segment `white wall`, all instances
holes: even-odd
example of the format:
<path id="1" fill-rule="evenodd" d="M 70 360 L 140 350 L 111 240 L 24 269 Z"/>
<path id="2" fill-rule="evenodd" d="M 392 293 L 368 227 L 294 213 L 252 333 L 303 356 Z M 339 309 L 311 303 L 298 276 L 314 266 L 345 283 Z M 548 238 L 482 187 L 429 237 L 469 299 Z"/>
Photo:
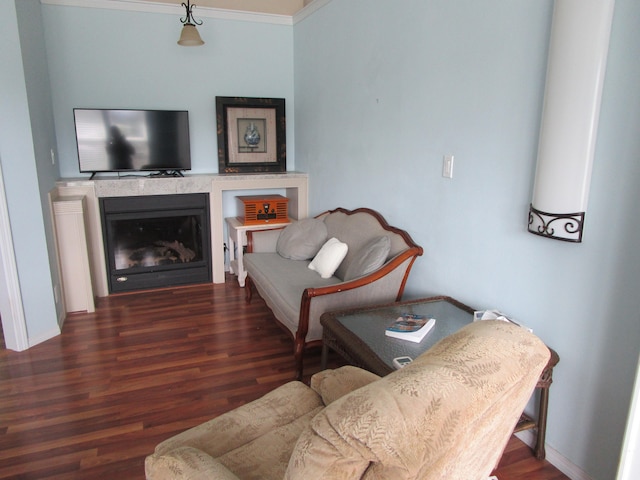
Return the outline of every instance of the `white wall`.
<path id="1" fill-rule="evenodd" d="M 640 343 L 640 253 L 636 247 L 640 233 L 640 222 L 634 210 L 640 203 L 640 92 L 640 4 L 634 0 L 617 0 L 584 243 L 570 244 L 537 237 L 526 232 L 528 206 L 532 192 L 553 0 L 482 1 L 410 0 L 391 2 L 380 0 L 334 0 L 294 26 L 296 122 L 296 166 L 310 175 L 310 214 L 330 208 L 369 206 L 381 212 L 391 224 L 405 227 L 426 252 L 416 263 L 407 286 L 407 296 L 417 297 L 436 293 L 449 294 L 477 308 L 497 307 L 526 323 L 561 356 L 550 395 L 547 444 L 597 480 L 615 477 Z M 454 179 L 442 178 L 442 156 L 455 154 Z"/>

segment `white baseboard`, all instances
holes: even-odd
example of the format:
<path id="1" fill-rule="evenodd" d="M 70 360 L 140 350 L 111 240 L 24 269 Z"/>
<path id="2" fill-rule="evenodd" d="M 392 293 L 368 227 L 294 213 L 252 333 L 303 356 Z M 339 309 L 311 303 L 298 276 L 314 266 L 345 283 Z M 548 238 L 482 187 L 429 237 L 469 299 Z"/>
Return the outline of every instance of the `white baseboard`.
<path id="1" fill-rule="evenodd" d="M 579 467 L 570 461 L 556 450 L 546 444 L 545 448 L 546 452 L 546 460 L 572 480 L 595 480 Z M 536 438 L 532 430 L 527 430 L 516 433 L 516 436 L 526 444 L 532 448 L 535 446 Z"/>

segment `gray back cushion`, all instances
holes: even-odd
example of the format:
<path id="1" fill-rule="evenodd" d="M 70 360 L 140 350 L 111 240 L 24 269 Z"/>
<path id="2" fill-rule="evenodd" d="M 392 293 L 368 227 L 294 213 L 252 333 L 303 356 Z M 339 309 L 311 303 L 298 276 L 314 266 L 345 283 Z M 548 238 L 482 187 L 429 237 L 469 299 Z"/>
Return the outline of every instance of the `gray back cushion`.
<path id="1" fill-rule="evenodd" d="M 384 229 L 375 217 L 365 212 L 360 212 L 348 215 L 343 212 L 334 212 L 325 216 L 324 220 L 327 227 L 329 237 L 336 237 L 341 241 L 348 244 L 349 252 L 335 273 L 338 278 L 344 279 L 347 270 L 352 260 L 362 246 L 369 242 L 372 238 L 386 235 L 390 237 L 391 241 L 391 255 L 394 255 L 395 245 L 395 238 L 400 236 Z M 407 247 L 400 237 L 402 244 L 399 250 Z"/>
<path id="2" fill-rule="evenodd" d="M 386 261 L 390 251 L 391 241 L 387 235 L 373 238 L 361 247 L 359 249 L 352 258 L 345 272 L 343 280 L 348 281 L 368 274 L 373 272 L 382 266 Z"/>
<path id="3" fill-rule="evenodd" d="M 327 239 L 327 227 L 322 219 L 306 218 L 292 223 L 284 228 L 277 241 L 276 250 L 282 257 L 295 260 L 308 260 L 315 256 Z"/>

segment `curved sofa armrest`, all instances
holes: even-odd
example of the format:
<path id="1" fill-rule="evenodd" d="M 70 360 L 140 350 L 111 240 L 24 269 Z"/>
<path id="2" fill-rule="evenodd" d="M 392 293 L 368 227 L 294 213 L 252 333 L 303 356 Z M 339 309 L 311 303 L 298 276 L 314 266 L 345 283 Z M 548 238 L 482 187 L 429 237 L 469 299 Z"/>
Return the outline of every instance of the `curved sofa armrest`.
<path id="1" fill-rule="evenodd" d="M 367 275 L 348 281 L 323 287 L 313 288 L 307 288 L 303 295 L 303 302 L 305 297 L 316 297 L 359 288 L 377 281 L 385 277 L 398 268 L 404 268 L 404 275 L 400 284 L 398 285 L 396 298 L 397 302 L 401 299 L 410 270 L 417 257 L 423 254 L 421 247 L 407 249 L 386 263 L 377 270 Z"/>
<path id="2" fill-rule="evenodd" d="M 276 247 L 277 241 L 284 227 L 277 227 L 272 229 L 252 231 L 251 230 L 247 231 L 247 253 L 276 252 Z"/>
<path id="3" fill-rule="evenodd" d="M 230 471 L 222 464 L 209 455 L 193 447 L 182 447 L 166 453 L 162 455 L 154 454 L 147 457 L 145 461 L 145 475 L 147 480 L 240 480 L 237 476 Z"/>
<path id="4" fill-rule="evenodd" d="M 324 370 L 315 374 L 311 377 L 310 386 L 313 390 L 321 396 L 324 404 L 327 405 L 345 395 L 382 378 L 375 374 L 355 366 L 344 366 L 336 369 L 330 369 Z"/>
<path id="5" fill-rule="evenodd" d="M 366 276 L 349 281 L 323 287 L 305 289 L 302 296 L 298 326 L 295 339 L 296 349 L 295 353 L 302 348 L 305 342 L 320 340 L 322 329 L 320 323 L 320 316 L 327 311 L 341 310 L 380 303 L 387 303 L 400 300 L 412 265 L 418 255 L 412 255 L 408 252 L 402 252 L 378 270 Z"/>

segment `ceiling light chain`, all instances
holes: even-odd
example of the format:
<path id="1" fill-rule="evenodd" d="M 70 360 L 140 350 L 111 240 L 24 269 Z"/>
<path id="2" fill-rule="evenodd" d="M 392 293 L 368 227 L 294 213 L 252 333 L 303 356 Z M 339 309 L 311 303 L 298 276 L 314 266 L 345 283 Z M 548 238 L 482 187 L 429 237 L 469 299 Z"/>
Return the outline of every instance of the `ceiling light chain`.
<path id="1" fill-rule="evenodd" d="M 193 24 L 198 25 L 198 26 L 203 24 L 203 21 L 196 21 L 194 17 L 193 17 L 192 9 L 197 6 L 195 4 L 191 5 L 189 0 L 187 0 L 187 1 L 186 5 L 183 1 L 182 6 L 185 7 L 186 11 L 187 14 L 185 18 L 181 18 L 181 22 L 184 24 Z"/>

